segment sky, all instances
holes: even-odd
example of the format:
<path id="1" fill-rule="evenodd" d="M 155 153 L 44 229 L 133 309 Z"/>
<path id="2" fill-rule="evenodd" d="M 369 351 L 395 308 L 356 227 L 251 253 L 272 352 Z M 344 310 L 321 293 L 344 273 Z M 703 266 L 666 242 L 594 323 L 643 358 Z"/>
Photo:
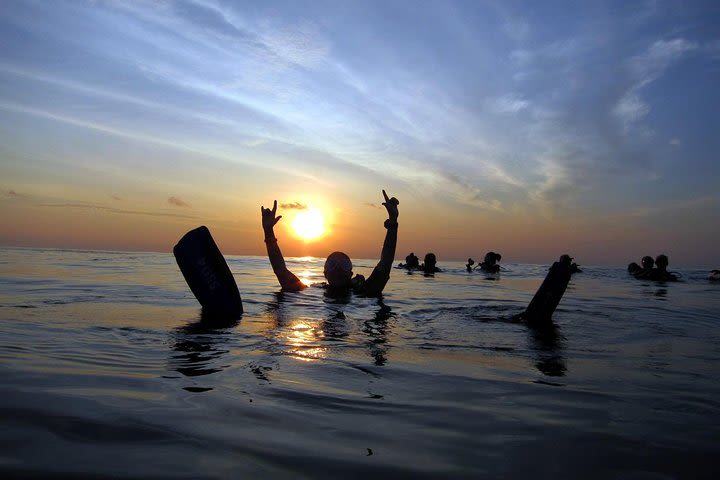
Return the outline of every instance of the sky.
<path id="1" fill-rule="evenodd" d="M 169 252 L 185 231 L 207 224 L 224 254 L 265 255 L 259 208 L 279 202 L 278 242 L 286 256 L 323 256 L 340 249 L 354 258 L 378 258 L 384 235 L 383 189 L 400 201 L 398 260 L 410 253 L 436 252 L 439 262 L 482 257 L 489 249 L 503 254 L 503 262 L 550 263 L 566 252 L 585 265 L 624 265 L 645 255 L 669 254 L 671 267 L 720 266 L 717 239 L 720 235 L 720 118 L 720 3 L 713 1 L 325 1 L 117 0 L 7 1 L 0 4 L 0 245 Z M 315 241 L 302 241 L 288 227 L 293 216 L 307 208 L 319 209 L 325 218 L 327 234 Z"/>

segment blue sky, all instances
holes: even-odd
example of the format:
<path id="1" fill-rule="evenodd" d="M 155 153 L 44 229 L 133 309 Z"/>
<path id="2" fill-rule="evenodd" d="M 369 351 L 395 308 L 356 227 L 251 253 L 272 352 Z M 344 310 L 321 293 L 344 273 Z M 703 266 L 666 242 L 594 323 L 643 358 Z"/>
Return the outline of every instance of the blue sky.
<path id="1" fill-rule="evenodd" d="M 554 242 L 549 231 L 566 229 L 562 247 L 576 247 L 602 264 L 638 255 L 637 240 L 647 236 L 651 255 L 665 249 L 697 264 L 711 254 L 718 234 L 718 174 L 720 83 L 720 4 L 714 1 L 570 2 L 395 1 L 375 2 L 82 1 L 5 1 L 0 28 L 0 211 L 48 205 L 111 208 L 144 215 L 175 215 L 253 228 L 215 213 L 224 204 L 253 207 L 283 194 L 288 202 L 303 189 L 331 198 L 343 197 L 342 208 L 376 202 L 377 191 L 384 186 L 410 205 L 408 221 L 429 222 L 455 239 L 452 243 L 437 237 L 438 248 L 451 257 L 453 245 L 500 242 L 504 236 L 487 234 L 487 224 L 523 235 L 532 224 L 544 243 Z M 606 233 L 619 226 L 614 247 L 628 252 L 614 256 L 593 242 L 592 224 Z M 535 261 L 532 248 L 517 245 L 518 260 Z M 485 224 L 485 228 L 466 226 L 469 218 Z M 0 241 L 11 244 L 16 237 L 7 233 Z"/>

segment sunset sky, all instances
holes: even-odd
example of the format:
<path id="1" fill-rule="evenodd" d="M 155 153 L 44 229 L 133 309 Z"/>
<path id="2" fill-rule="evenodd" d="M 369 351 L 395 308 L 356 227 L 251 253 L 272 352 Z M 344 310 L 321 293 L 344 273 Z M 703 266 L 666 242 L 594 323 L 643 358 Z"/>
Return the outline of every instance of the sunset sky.
<path id="1" fill-rule="evenodd" d="M 441 261 L 481 257 L 488 249 L 503 253 L 503 262 L 549 263 L 567 251 L 580 263 L 622 265 L 646 255 L 669 254 L 672 267 L 703 265 L 720 267 L 720 87 L 720 3 L 696 1 L 320 1 L 20 1 L 8 0 L 0 5 L 0 245 L 168 251 L 188 229 L 207 224 L 225 254 L 264 254 L 259 208 L 277 199 L 283 219 L 275 229 L 285 255 L 324 255 L 339 248 L 354 257 L 378 258 L 383 237 L 382 188 L 400 200 L 398 259 L 434 250 Z M 294 215 L 310 206 L 323 212 L 328 230 L 318 241 L 304 242 L 287 230 Z"/>

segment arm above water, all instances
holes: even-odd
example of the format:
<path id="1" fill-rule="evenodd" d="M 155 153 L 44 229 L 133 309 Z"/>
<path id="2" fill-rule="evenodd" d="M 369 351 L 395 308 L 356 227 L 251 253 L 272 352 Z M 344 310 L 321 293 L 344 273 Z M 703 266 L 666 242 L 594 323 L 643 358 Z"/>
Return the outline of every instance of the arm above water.
<path id="1" fill-rule="evenodd" d="M 380 296 L 389 279 L 396 250 L 398 225 L 397 219 L 399 215 L 398 208 L 399 202 L 395 197 L 389 198 L 384 190 L 382 191 L 385 201 L 383 204 L 388 212 L 388 218 L 384 223 L 386 230 L 386 234 L 381 253 L 381 257 L 379 262 L 368 279 L 365 284 L 365 292 L 367 296 Z"/>
<path id="2" fill-rule="evenodd" d="M 275 274 L 283 291 L 298 291 L 304 289 L 305 285 L 287 268 L 276 238 L 274 232 L 274 226 L 283 216 L 276 216 L 277 208 L 277 201 L 275 200 L 272 209 L 267 209 L 261 206 L 262 224 L 264 232 L 268 256 Z"/>

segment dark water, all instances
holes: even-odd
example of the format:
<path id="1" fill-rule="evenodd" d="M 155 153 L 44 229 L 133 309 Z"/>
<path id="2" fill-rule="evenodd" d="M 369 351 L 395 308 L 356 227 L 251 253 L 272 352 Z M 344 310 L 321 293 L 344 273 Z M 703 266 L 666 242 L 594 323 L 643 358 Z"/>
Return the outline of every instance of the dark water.
<path id="1" fill-rule="evenodd" d="M 629 479 L 714 478 L 720 447 L 720 328 L 718 324 L 720 286 L 706 281 L 707 270 L 682 271 L 684 282 L 661 284 L 633 280 L 621 269 L 587 267 L 573 278 L 549 331 L 534 331 L 511 320 L 529 301 L 544 276 L 547 266 L 509 264 L 497 279 L 464 272 L 463 265 L 444 263 L 446 271 L 431 278 L 394 269 L 383 301 L 361 298 L 330 300 L 319 287 L 295 294 L 281 294 L 265 257 L 229 257 L 229 263 L 241 290 L 246 312 L 238 323 L 210 329 L 199 322 L 200 312 L 170 254 L 13 249 L 0 249 L 0 471 L 4 477 L 287 478 L 606 478 Z M 323 261 L 311 258 L 288 261 L 290 268 L 308 281 L 319 281 Z M 373 261 L 359 261 L 355 272 L 369 274 Z"/>

